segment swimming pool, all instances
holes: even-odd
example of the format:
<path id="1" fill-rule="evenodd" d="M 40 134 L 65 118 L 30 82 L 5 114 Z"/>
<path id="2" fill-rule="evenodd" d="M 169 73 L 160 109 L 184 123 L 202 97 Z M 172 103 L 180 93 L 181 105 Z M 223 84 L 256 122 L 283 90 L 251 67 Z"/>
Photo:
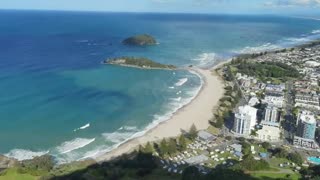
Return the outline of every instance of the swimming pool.
<path id="1" fill-rule="evenodd" d="M 314 164 L 319 165 L 320 165 L 320 158 L 318 157 L 308 157 L 308 161 L 309 161 Z"/>

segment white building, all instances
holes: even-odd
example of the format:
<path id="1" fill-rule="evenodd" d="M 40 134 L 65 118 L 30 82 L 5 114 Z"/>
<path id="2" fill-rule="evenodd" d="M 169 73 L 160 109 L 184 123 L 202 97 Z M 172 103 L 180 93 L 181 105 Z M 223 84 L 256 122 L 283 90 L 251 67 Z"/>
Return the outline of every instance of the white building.
<path id="1" fill-rule="evenodd" d="M 272 96 L 269 95 L 265 96 L 265 97 L 263 101 L 264 103 L 280 108 L 282 108 L 284 103 L 284 97 L 282 96 Z"/>
<path id="2" fill-rule="evenodd" d="M 285 89 L 285 84 L 276 85 L 274 84 L 267 84 L 265 90 L 268 92 L 283 93 L 283 92 Z"/>
<path id="3" fill-rule="evenodd" d="M 280 114 L 277 107 L 273 106 L 268 106 L 265 110 L 264 118 L 261 123 L 263 125 L 278 127 L 280 127 L 279 121 L 280 119 Z"/>
<path id="4" fill-rule="evenodd" d="M 295 107 L 301 107 L 309 109 L 313 109 L 320 110 L 320 106 L 319 97 L 318 95 L 305 95 L 297 94 L 295 98 Z"/>
<path id="5" fill-rule="evenodd" d="M 250 107 L 251 105 L 252 107 L 260 103 L 259 99 L 255 96 L 253 96 L 249 101 L 248 103 Z"/>
<path id="6" fill-rule="evenodd" d="M 264 126 L 263 127 L 261 130 L 259 130 L 256 132 L 257 134 L 256 138 L 263 141 L 277 142 L 281 140 L 281 136 L 280 135 L 281 131 L 278 127 L 270 126 L 266 126 L 268 125 Z"/>
<path id="7" fill-rule="evenodd" d="M 249 136 L 251 132 L 251 130 L 254 130 L 254 127 L 256 124 L 257 109 L 254 108 L 248 105 L 244 106 L 240 106 L 238 109 L 238 111 L 235 115 L 234 125 L 233 130 L 234 133 L 243 136 Z"/>
<path id="8" fill-rule="evenodd" d="M 306 61 L 305 64 L 307 67 L 315 67 L 320 66 L 320 63 L 316 61 Z"/>

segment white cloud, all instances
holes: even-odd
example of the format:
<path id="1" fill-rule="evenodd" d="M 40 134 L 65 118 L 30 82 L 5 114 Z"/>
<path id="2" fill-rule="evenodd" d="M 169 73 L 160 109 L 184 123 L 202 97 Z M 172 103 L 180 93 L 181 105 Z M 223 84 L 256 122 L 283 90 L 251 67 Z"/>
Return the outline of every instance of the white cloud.
<path id="1" fill-rule="evenodd" d="M 162 3 L 160 4 L 165 3 L 171 3 L 176 1 L 174 0 L 151 0 L 151 2 L 156 3 Z"/>
<path id="2" fill-rule="evenodd" d="M 319 7 L 320 5 L 320 0 L 271 0 L 263 4 L 266 6 L 273 7 L 296 7 L 300 6 L 315 7 Z"/>
<path id="3" fill-rule="evenodd" d="M 231 1 L 229 0 L 151 0 L 151 2 L 158 3 L 163 3 L 161 4 L 168 3 L 173 3 L 177 2 L 186 3 L 201 4 L 212 3 L 222 3 Z"/>

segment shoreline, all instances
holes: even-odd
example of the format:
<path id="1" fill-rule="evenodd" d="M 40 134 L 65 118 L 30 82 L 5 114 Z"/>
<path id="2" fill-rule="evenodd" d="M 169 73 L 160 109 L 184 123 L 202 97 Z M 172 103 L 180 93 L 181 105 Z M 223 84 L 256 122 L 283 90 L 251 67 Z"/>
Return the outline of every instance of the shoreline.
<path id="1" fill-rule="evenodd" d="M 212 71 L 220 67 L 224 64 L 229 62 L 229 60 L 226 61 L 220 62 L 216 65 L 210 68 L 203 69 L 199 68 L 193 68 L 187 69 L 192 73 L 196 73 L 200 77 L 202 82 L 202 86 L 197 94 L 191 101 L 179 109 L 173 114 L 171 118 L 158 124 L 154 127 L 148 130 L 141 136 L 133 138 L 119 145 L 119 146 L 112 150 L 94 158 L 98 162 L 102 162 L 114 159 L 124 154 L 127 154 L 135 150 L 139 145 L 143 145 L 149 142 L 153 142 L 158 141 L 164 138 L 169 138 L 178 136 L 184 131 L 188 131 L 192 124 L 196 125 L 197 129 L 201 130 L 209 128 L 209 121 L 213 114 L 213 108 L 219 103 L 219 99 L 223 96 L 224 90 L 224 86 L 223 82 L 219 76 Z"/>

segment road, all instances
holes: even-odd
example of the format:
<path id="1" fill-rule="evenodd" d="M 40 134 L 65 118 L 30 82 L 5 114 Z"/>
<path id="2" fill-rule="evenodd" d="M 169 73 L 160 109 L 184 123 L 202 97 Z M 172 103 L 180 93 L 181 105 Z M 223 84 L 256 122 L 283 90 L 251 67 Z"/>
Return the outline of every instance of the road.
<path id="1" fill-rule="evenodd" d="M 295 133 L 295 126 L 296 122 L 295 118 L 293 114 L 294 103 L 293 94 L 293 83 L 292 81 L 288 81 L 286 84 L 286 87 L 287 91 L 285 95 L 285 100 L 286 102 L 285 107 L 285 111 L 284 122 L 282 123 L 284 130 L 284 138 L 285 144 L 291 144 L 293 138 Z"/>

